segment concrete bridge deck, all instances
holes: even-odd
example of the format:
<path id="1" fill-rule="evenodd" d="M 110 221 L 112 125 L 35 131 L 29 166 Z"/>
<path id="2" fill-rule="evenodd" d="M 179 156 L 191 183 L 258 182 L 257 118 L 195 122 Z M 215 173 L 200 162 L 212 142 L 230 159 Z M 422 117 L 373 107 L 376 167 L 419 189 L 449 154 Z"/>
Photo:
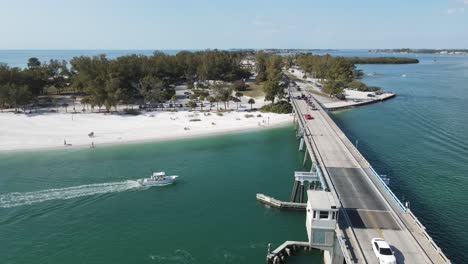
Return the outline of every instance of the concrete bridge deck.
<path id="1" fill-rule="evenodd" d="M 387 240 L 394 250 L 398 263 L 451 263 L 427 234 L 424 229 L 418 226 L 419 221 L 402 205 L 359 152 L 336 125 L 319 103 L 313 99 L 312 94 L 290 90 L 290 95 L 298 123 L 303 130 L 307 148 L 312 158 L 319 166 L 329 186 L 328 187 L 338 201 L 341 207 L 338 222 L 340 234 L 336 234 L 345 244 L 346 252 L 344 252 L 347 262 L 358 263 L 376 263 L 376 259 L 371 246 L 371 239 L 375 237 L 381 237 Z M 318 110 L 313 111 L 304 100 L 294 98 L 303 93 L 311 97 Z M 313 116 L 314 120 L 307 120 L 303 117 L 306 113 Z"/>

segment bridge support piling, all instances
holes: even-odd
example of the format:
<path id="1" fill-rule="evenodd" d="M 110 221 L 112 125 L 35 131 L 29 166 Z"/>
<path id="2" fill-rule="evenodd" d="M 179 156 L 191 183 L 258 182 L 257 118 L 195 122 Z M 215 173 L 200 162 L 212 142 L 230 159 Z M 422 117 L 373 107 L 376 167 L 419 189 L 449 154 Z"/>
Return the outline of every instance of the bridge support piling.
<path id="1" fill-rule="evenodd" d="M 297 194 L 298 186 L 299 188 L 298 183 L 298 181 L 295 181 L 293 187 L 292 194 L 290 200 L 290 202 L 295 202 Z"/>
<path id="2" fill-rule="evenodd" d="M 299 151 L 302 151 L 304 146 L 304 139 L 305 138 L 301 137 L 299 147 Z"/>
<path id="3" fill-rule="evenodd" d="M 307 155 L 308 157 L 307 153 L 308 154 L 306 150 L 305 153 L 303 162 L 303 166 L 305 166 L 307 159 Z"/>
<path id="4" fill-rule="evenodd" d="M 304 186 L 303 182 L 301 182 L 300 189 L 299 203 L 303 203 L 304 191 Z"/>

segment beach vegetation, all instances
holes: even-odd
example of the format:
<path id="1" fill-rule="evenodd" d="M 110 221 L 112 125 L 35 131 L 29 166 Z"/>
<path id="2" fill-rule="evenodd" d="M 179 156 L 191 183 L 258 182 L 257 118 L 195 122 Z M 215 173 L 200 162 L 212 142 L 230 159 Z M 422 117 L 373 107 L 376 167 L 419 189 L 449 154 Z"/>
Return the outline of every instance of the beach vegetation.
<path id="1" fill-rule="evenodd" d="M 381 89 L 380 87 L 374 86 L 368 86 L 364 83 L 356 80 L 354 80 L 350 82 L 345 86 L 348 88 L 356 89 L 357 90 L 367 92 L 373 91 L 377 91 Z"/>
<path id="2" fill-rule="evenodd" d="M 237 80 L 235 81 L 234 81 L 232 85 L 232 89 L 235 91 L 246 91 L 247 87 L 247 86 L 244 80 Z"/>
<path id="3" fill-rule="evenodd" d="M 215 101 L 216 103 L 216 101 L 215 97 L 211 96 L 209 96 L 208 95 L 207 100 L 210 104 L 210 112 L 212 108 L 212 105 Z"/>
<path id="4" fill-rule="evenodd" d="M 152 103 L 161 103 L 171 99 L 175 92 L 174 86 L 186 82 L 191 89 L 194 82 L 200 83 L 200 88 L 209 88 L 204 84 L 212 80 L 224 82 L 233 82 L 247 78 L 251 75 L 250 71 L 241 67 L 240 62 L 246 52 L 236 51 L 207 50 L 195 52 L 182 51 L 173 56 L 160 52 L 155 52 L 152 56 L 134 55 L 121 56 L 115 59 L 108 59 L 105 55 L 91 56 L 81 56 L 72 58 L 69 63 L 65 61 L 51 60 L 47 63 L 35 58 L 28 59 L 28 67 L 23 69 L 17 68 L 11 68 L 6 65 L 0 65 L 0 108 L 13 107 L 13 105 L 34 103 L 34 99 L 51 91 L 61 94 L 66 91 L 75 95 L 89 97 L 91 106 L 105 107 L 107 111 L 119 104 Z M 20 100 L 13 102 L 10 93 L 23 96 Z M 230 99 L 223 96 L 222 100 L 226 103 Z M 25 89 L 29 91 L 26 97 Z"/>
<path id="5" fill-rule="evenodd" d="M 266 81 L 264 82 L 262 87 L 265 94 L 265 100 L 272 101 L 274 104 L 276 98 L 282 99 L 284 96 L 284 88 L 279 83 L 282 77 L 282 73 L 283 59 L 280 55 L 273 55 L 268 57 L 266 71 Z"/>
<path id="6" fill-rule="evenodd" d="M 125 110 L 124 108 L 124 113 L 128 115 L 134 115 L 134 116 L 142 114 L 141 113 L 141 111 L 137 109 L 130 109 L 126 108 Z"/>
<path id="7" fill-rule="evenodd" d="M 262 106 L 260 109 L 261 112 L 269 112 L 281 114 L 287 114 L 292 112 L 292 106 L 289 102 L 285 101 L 281 101 L 279 102 L 270 104 Z"/>
<path id="8" fill-rule="evenodd" d="M 248 101 L 248 104 L 250 104 L 251 108 L 250 110 L 252 111 L 253 104 L 255 104 L 255 100 L 252 98 L 251 97 Z"/>
<path id="9" fill-rule="evenodd" d="M 255 80 L 257 84 L 261 82 L 264 82 L 267 78 L 267 64 L 269 55 L 266 53 L 262 51 L 260 51 L 256 53 L 256 65 L 255 63 L 257 75 Z"/>
<path id="10" fill-rule="evenodd" d="M 197 107 L 197 105 L 194 101 L 190 101 L 186 104 L 193 110 L 193 108 Z"/>

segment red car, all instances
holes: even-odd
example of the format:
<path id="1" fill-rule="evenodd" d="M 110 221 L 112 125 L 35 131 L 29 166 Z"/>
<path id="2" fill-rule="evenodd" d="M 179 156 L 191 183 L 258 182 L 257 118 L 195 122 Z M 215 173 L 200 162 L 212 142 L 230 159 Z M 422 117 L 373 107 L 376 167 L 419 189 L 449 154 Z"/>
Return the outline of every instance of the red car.
<path id="1" fill-rule="evenodd" d="M 304 115 L 305 119 L 310 120 L 314 119 L 310 114 L 306 114 Z"/>

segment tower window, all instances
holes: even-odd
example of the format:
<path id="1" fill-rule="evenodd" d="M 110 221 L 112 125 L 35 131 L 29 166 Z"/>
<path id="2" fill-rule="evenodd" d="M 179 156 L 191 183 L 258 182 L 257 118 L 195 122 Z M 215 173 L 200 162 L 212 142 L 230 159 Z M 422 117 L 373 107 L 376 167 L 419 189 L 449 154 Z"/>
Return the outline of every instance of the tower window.
<path id="1" fill-rule="evenodd" d="M 329 212 L 327 211 L 320 211 L 319 218 L 320 219 L 328 219 Z"/>

